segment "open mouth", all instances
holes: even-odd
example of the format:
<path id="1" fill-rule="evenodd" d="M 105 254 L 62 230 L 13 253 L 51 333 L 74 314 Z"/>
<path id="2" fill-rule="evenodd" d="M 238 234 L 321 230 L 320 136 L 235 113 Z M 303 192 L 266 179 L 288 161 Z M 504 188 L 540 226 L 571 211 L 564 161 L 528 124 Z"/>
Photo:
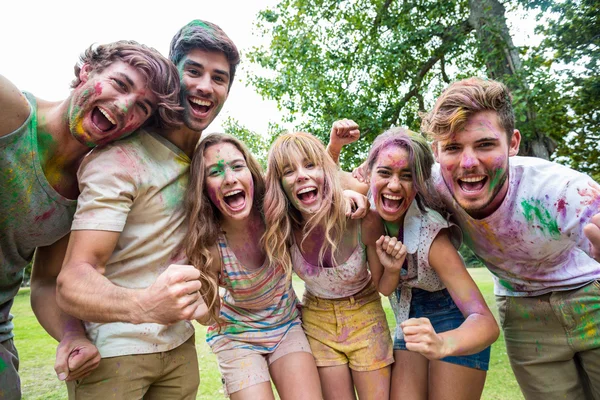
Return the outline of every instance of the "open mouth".
<path id="1" fill-rule="evenodd" d="M 474 193 L 478 192 L 483 189 L 488 179 L 487 175 L 480 175 L 476 176 L 459 178 L 457 182 L 461 189 L 463 191 L 467 193 Z"/>
<path id="2" fill-rule="evenodd" d="M 108 132 L 112 130 L 112 129 L 116 127 L 116 122 L 114 118 L 108 111 L 103 108 L 99 107 L 95 107 L 91 114 L 91 119 L 96 128 L 103 132 Z"/>
<path id="3" fill-rule="evenodd" d="M 204 114 L 209 112 L 213 105 L 213 103 L 212 102 L 205 99 L 199 98 L 200 97 L 189 96 L 188 99 L 189 103 L 191 107 L 194 112 L 200 114 Z"/>
<path id="4" fill-rule="evenodd" d="M 308 187 L 300 190 L 296 193 L 297 198 L 303 203 L 306 204 L 310 204 L 316 201 L 318 192 L 316 187 Z"/>
<path id="5" fill-rule="evenodd" d="M 228 207 L 234 211 L 239 211 L 245 208 L 246 202 L 246 198 L 244 190 L 234 190 L 224 194 L 224 201 Z"/>
<path id="6" fill-rule="evenodd" d="M 385 193 L 381 195 L 381 202 L 383 207 L 386 212 L 391 213 L 397 212 L 400 208 L 404 201 L 404 197 Z"/>

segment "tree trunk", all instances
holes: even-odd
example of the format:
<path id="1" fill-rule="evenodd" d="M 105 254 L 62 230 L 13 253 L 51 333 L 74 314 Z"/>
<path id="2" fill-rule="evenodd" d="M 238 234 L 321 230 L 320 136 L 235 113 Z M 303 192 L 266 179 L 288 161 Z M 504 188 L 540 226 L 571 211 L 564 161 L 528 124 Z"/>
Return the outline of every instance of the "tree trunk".
<path id="1" fill-rule="evenodd" d="M 504 6 L 497 0 L 469 0 L 470 13 L 469 21 L 475 30 L 478 41 L 480 55 L 484 58 L 488 77 L 505 83 L 513 93 L 519 92 L 523 94 L 522 98 L 527 99 L 528 87 L 523 73 L 521 61 L 518 49 L 514 45 L 506 22 Z M 526 99 L 526 119 L 523 124 L 520 154 L 548 159 L 556 147 L 554 141 L 543 133 L 538 131 L 535 124 L 536 116 L 535 108 Z"/>

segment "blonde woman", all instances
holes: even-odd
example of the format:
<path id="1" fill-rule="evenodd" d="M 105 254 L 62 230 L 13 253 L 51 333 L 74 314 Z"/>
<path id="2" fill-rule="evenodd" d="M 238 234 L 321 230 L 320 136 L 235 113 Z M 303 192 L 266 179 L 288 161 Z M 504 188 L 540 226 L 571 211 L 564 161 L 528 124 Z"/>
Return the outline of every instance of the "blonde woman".
<path id="1" fill-rule="evenodd" d="M 274 142 L 268 156 L 267 183 L 264 208 L 266 227 L 263 243 L 271 264 L 292 267 L 296 274 L 306 282 L 302 310 L 303 325 L 316 360 L 325 399 L 355 399 L 355 389 L 360 399 L 385 399 L 389 397 L 390 366 L 393 362 L 391 337 L 379 294 L 372 282 L 367 263 L 367 252 L 371 263 L 379 263 L 378 252 L 387 267 L 403 263 L 402 247 L 380 244 L 377 252 L 376 241 L 383 231 L 380 219 L 367 216 L 362 222 L 347 218 L 337 168 L 318 139 L 307 133 L 298 132 L 282 135 Z"/>
<path id="2" fill-rule="evenodd" d="M 191 167 L 189 188 L 186 195 L 186 203 L 189 228 L 186 247 L 190 262 L 201 271 L 202 294 L 208 308 L 208 318 L 199 322 L 208 326 L 207 341 L 217 358 L 226 392 L 232 399 L 274 399 L 270 379 L 272 379 L 281 399 L 316 399 L 320 397 L 319 378 L 307 339 L 301 328 L 296 296 L 284 264 L 269 263 L 259 241 L 264 232 L 262 205 L 265 188 L 264 180 L 260 166 L 240 141 L 226 134 L 211 134 L 204 138 L 196 148 Z M 224 296 L 219 298 L 219 287 L 224 289 Z"/>

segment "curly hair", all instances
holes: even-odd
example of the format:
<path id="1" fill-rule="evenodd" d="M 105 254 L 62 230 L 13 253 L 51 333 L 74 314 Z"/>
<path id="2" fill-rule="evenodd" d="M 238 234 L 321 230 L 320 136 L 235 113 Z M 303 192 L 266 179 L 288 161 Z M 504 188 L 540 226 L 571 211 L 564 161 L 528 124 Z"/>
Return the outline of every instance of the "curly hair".
<path id="1" fill-rule="evenodd" d="M 421 130 L 436 142 L 447 140 L 450 136 L 463 129 L 468 119 L 477 112 L 486 111 L 493 111 L 497 112 L 499 124 L 504 130 L 509 140 L 514 133 L 515 119 L 512 103 L 512 97 L 506 85 L 496 81 L 472 77 L 450 84 L 438 98 L 431 112 L 423 115 Z"/>
<path id="2" fill-rule="evenodd" d="M 89 65 L 93 73 L 99 73 L 116 61 L 121 61 L 137 69 L 145 79 L 148 89 L 158 98 L 157 111 L 146 122 L 143 126 L 155 126 L 159 128 L 176 128 L 182 124 L 182 109 L 179 102 L 180 80 L 178 72 L 175 66 L 155 49 L 133 41 L 120 40 L 112 43 L 90 46 L 81 56 L 74 68 L 75 78 L 70 85 L 73 89 L 80 85 L 80 73 L 84 64 Z"/>
<path id="3" fill-rule="evenodd" d="M 294 230 L 302 230 L 304 240 L 317 226 L 324 225 L 325 231 L 325 239 L 319 251 L 319 265 L 323 265 L 324 256 L 327 249 L 331 249 L 331 254 L 335 256 L 346 226 L 345 206 L 342 187 L 338 178 L 337 166 L 328 155 L 322 143 L 313 135 L 303 132 L 295 132 L 279 136 L 273 143 L 268 155 L 264 209 L 266 230 L 261 241 L 271 265 L 282 264 L 286 273 L 291 274 L 292 264 L 289 252 Z M 324 174 L 323 200 L 321 209 L 305 221 L 299 211 L 286 195 L 281 183 L 283 171 L 298 158 L 310 161 L 323 168 Z"/>
<path id="4" fill-rule="evenodd" d="M 195 266 L 200 272 L 200 280 L 202 284 L 201 292 L 204 300 L 207 305 L 212 319 L 218 323 L 219 319 L 218 294 L 218 275 L 209 269 L 213 261 L 211 247 L 216 245 L 218 236 L 221 230 L 219 220 L 220 211 L 212 202 L 207 194 L 205 182 L 206 177 L 205 152 L 209 147 L 224 143 L 229 143 L 235 146 L 243 155 L 252 176 L 254 185 L 253 208 L 257 207 L 262 216 L 262 207 L 265 190 L 265 185 L 262 168 L 244 144 L 233 136 L 221 133 L 212 133 L 203 137 L 194 152 L 190 170 L 189 184 L 185 196 L 185 206 L 188 223 L 188 233 L 185 240 L 185 246 L 190 264 Z"/>

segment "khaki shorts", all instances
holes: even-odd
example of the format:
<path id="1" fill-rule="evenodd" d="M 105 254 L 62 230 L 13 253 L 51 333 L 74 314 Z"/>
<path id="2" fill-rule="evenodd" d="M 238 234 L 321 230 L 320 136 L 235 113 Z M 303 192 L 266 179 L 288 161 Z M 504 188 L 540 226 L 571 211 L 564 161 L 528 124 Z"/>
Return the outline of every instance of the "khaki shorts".
<path id="1" fill-rule="evenodd" d="M 120 356 L 102 359 L 98 368 L 89 375 L 81 380 L 67 382 L 69 400 L 78 399 L 85 400 L 92 399 L 105 400 L 111 398 L 133 400 L 141 399 L 148 400 L 175 400 L 184 399 L 189 400 L 196 399 L 199 382 L 199 371 L 194 334 L 188 340 L 173 350 L 157 353 Z"/>
<path id="2" fill-rule="evenodd" d="M 272 353 L 264 354 L 252 349 L 240 348 L 221 350 L 216 353 L 216 355 L 223 382 L 225 394 L 228 396 L 236 392 L 264 382 L 270 382 L 269 366 L 277 360 L 290 353 L 301 352 L 311 353 L 310 347 L 301 326 L 295 325 L 288 330 L 277 347 Z"/>
<path id="3" fill-rule="evenodd" d="M 581 288 L 567 291 L 559 291 L 533 297 L 496 297 L 508 354 L 514 374 L 526 399 L 550 400 L 555 399 L 600 399 L 600 283 L 596 281 Z"/>
<path id="4" fill-rule="evenodd" d="M 303 326 L 309 342 L 318 367 L 335 366 L 349 364 L 350 368 L 356 371 L 372 371 L 380 369 L 393 363 L 393 345 L 391 335 L 379 294 L 371 282 L 367 287 L 356 295 L 341 299 L 324 299 L 316 297 L 306 291 L 303 298 L 302 313 Z"/>

